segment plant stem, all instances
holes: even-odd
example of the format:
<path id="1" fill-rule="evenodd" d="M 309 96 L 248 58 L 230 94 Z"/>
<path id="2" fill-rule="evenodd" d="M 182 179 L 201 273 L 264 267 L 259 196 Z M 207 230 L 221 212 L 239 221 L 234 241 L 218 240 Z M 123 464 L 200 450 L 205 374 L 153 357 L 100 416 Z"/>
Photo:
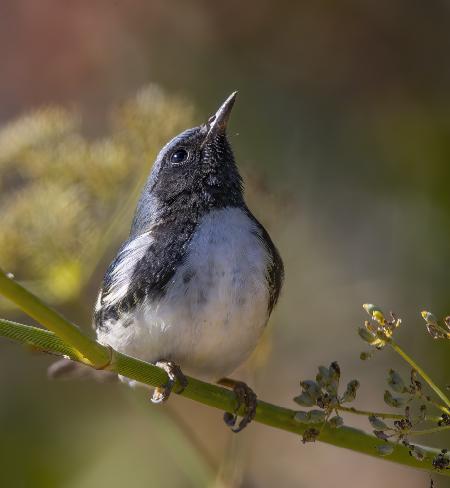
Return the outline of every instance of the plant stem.
<path id="1" fill-rule="evenodd" d="M 67 320 L 61 315 L 53 309 L 44 304 L 41 300 L 19 284 L 10 277 L 0 268 L 0 293 L 13 302 L 23 311 L 28 315 L 55 333 L 68 344 L 73 346 L 74 359 L 86 363 L 95 367 L 100 368 L 107 364 L 110 359 L 110 354 L 109 349 L 86 336 L 79 328 Z"/>
<path id="2" fill-rule="evenodd" d="M 436 394 L 444 403 L 446 407 L 437 405 L 444 413 L 450 414 L 450 401 L 443 391 L 440 389 L 418 364 L 408 355 L 404 352 L 396 342 L 391 339 L 389 339 L 388 343 L 411 367 L 417 371 L 420 376 L 424 379 Z"/>
<path id="3" fill-rule="evenodd" d="M 376 446 L 382 442 L 371 435 L 359 430 L 345 426 L 335 429 L 325 424 L 318 439 L 319 441 L 401 464 L 431 472 L 433 471 L 432 460 L 440 451 L 430 447 L 423 447 L 426 457 L 424 461 L 419 461 L 412 457 L 405 446 L 392 444 L 394 451 L 389 457 L 383 457 L 377 456 Z M 65 355 L 74 360 L 80 361 L 78 351 L 51 332 L 5 320 L 0 319 L 0 335 L 38 348 L 42 350 L 54 352 Z M 167 383 L 168 377 L 162 369 L 150 364 L 115 351 L 112 351 L 112 361 L 107 368 L 129 378 L 151 386 L 161 386 Z M 221 410 L 233 412 L 237 406 L 236 398 L 233 392 L 227 389 L 192 378 L 188 378 L 188 385 L 182 394 L 183 396 Z M 296 411 L 268 403 L 260 400 L 257 406 L 255 421 L 276 428 L 298 434 L 302 434 L 311 425 L 298 422 L 294 419 Z M 450 469 L 441 473 L 446 476 L 450 476 Z M 239 413 L 244 414 L 244 407 L 240 407 Z"/>
<path id="4" fill-rule="evenodd" d="M 445 425 L 447 426 L 436 427 L 422 430 L 412 431 L 408 433 L 408 436 L 419 436 L 428 434 L 439 433 L 450 429 L 450 425 Z"/>
<path id="5" fill-rule="evenodd" d="M 374 416 L 381 419 L 392 419 L 399 420 L 405 418 L 405 415 L 399 414 L 390 413 L 372 412 L 370 411 L 357 409 L 353 407 L 346 407 L 341 405 L 337 407 L 337 410 L 363 416 Z M 424 420 L 432 422 L 436 422 L 440 420 L 440 417 L 426 416 Z"/>

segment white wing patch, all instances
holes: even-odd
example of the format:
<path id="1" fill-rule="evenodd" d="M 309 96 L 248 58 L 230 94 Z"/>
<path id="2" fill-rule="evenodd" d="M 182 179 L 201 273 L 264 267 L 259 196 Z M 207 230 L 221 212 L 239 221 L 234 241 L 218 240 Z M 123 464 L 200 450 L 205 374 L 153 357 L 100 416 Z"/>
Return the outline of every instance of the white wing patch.
<path id="1" fill-rule="evenodd" d="M 104 306 L 110 306 L 114 304 L 126 295 L 130 284 L 136 263 L 143 258 L 146 252 L 153 241 L 150 231 L 135 238 L 126 244 L 126 245 L 120 252 L 117 258 L 117 263 L 110 276 L 111 284 L 106 293 L 102 295 L 97 305 Z"/>

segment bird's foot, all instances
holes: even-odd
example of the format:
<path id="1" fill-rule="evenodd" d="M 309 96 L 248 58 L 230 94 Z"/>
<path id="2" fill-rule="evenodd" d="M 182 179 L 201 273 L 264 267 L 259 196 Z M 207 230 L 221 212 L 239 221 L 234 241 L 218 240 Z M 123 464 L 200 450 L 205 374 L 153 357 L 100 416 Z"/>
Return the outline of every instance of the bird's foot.
<path id="1" fill-rule="evenodd" d="M 253 419 L 255 417 L 257 404 L 257 397 L 254 392 L 246 383 L 228 378 L 224 378 L 219 381 L 219 384 L 232 388 L 236 396 L 237 401 L 237 405 L 234 413 L 226 412 L 225 411 L 224 418 L 225 423 L 230 427 L 233 432 L 237 433 L 243 430 Z M 238 411 L 243 404 L 245 407 L 245 413 L 238 425 L 236 426 L 238 418 Z"/>
<path id="2" fill-rule="evenodd" d="M 157 387 L 154 391 L 151 400 L 154 403 L 161 403 L 166 401 L 169 397 L 172 391 L 175 384 L 177 383 L 180 387 L 175 393 L 180 393 L 184 390 L 188 383 L 186 376 L 182 372 L 180 367 L 172 361 L 161 360 L 155 363 L 155 365 L 163 369 L 167 374 L 169 378 L 167 384 L 161 387 Z"/>

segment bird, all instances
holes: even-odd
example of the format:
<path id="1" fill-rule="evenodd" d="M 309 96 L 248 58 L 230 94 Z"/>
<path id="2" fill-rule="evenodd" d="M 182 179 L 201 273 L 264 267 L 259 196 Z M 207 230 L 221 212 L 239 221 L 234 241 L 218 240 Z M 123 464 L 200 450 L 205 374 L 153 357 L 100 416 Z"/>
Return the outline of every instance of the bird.
<path id="1" fill-rule="evenodd" d="M 152 402 L 159 403 L 166 400 L 175 384 L 187 386 L 186 374 L 233 388 L 236 394 L 238 407 L 235 412 L 227 412 L 223 418 L 235 433 L 241 430 L 255 417 L 256 395 L 245 383 L 226 378 L 246 360 L 257 345 L 280 294 L 284 276 L 283 262 L 267 231 L 251 212 L 245 202 L 243 184 L 227 134 L 227 127 L 237 94 L 233 92 L 207 121 L 176 136 L 160 150 L 138 201 L 129 236 L 106 271 L 95 306 L 93 323 L 99 342 L 121 352 L 161 367 L 168 373 L 169 383 L 153 392 Z M 237 411 L 243 403 L 246 413 L 237 425 Z"/>

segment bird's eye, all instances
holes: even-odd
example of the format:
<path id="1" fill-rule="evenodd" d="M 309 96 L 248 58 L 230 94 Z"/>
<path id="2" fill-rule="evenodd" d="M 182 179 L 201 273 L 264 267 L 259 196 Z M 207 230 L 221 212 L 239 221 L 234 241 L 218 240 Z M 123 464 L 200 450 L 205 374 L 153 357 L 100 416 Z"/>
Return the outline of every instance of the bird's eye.
<path id="1" fill-rule="evenodd" d="M 176 165 L 179 164 L 183 163 L 188 157 L 188 152 L 184 149 L 179 149 L 175 151 L 174 152 L 170 158 L 171 163 Z"/>

